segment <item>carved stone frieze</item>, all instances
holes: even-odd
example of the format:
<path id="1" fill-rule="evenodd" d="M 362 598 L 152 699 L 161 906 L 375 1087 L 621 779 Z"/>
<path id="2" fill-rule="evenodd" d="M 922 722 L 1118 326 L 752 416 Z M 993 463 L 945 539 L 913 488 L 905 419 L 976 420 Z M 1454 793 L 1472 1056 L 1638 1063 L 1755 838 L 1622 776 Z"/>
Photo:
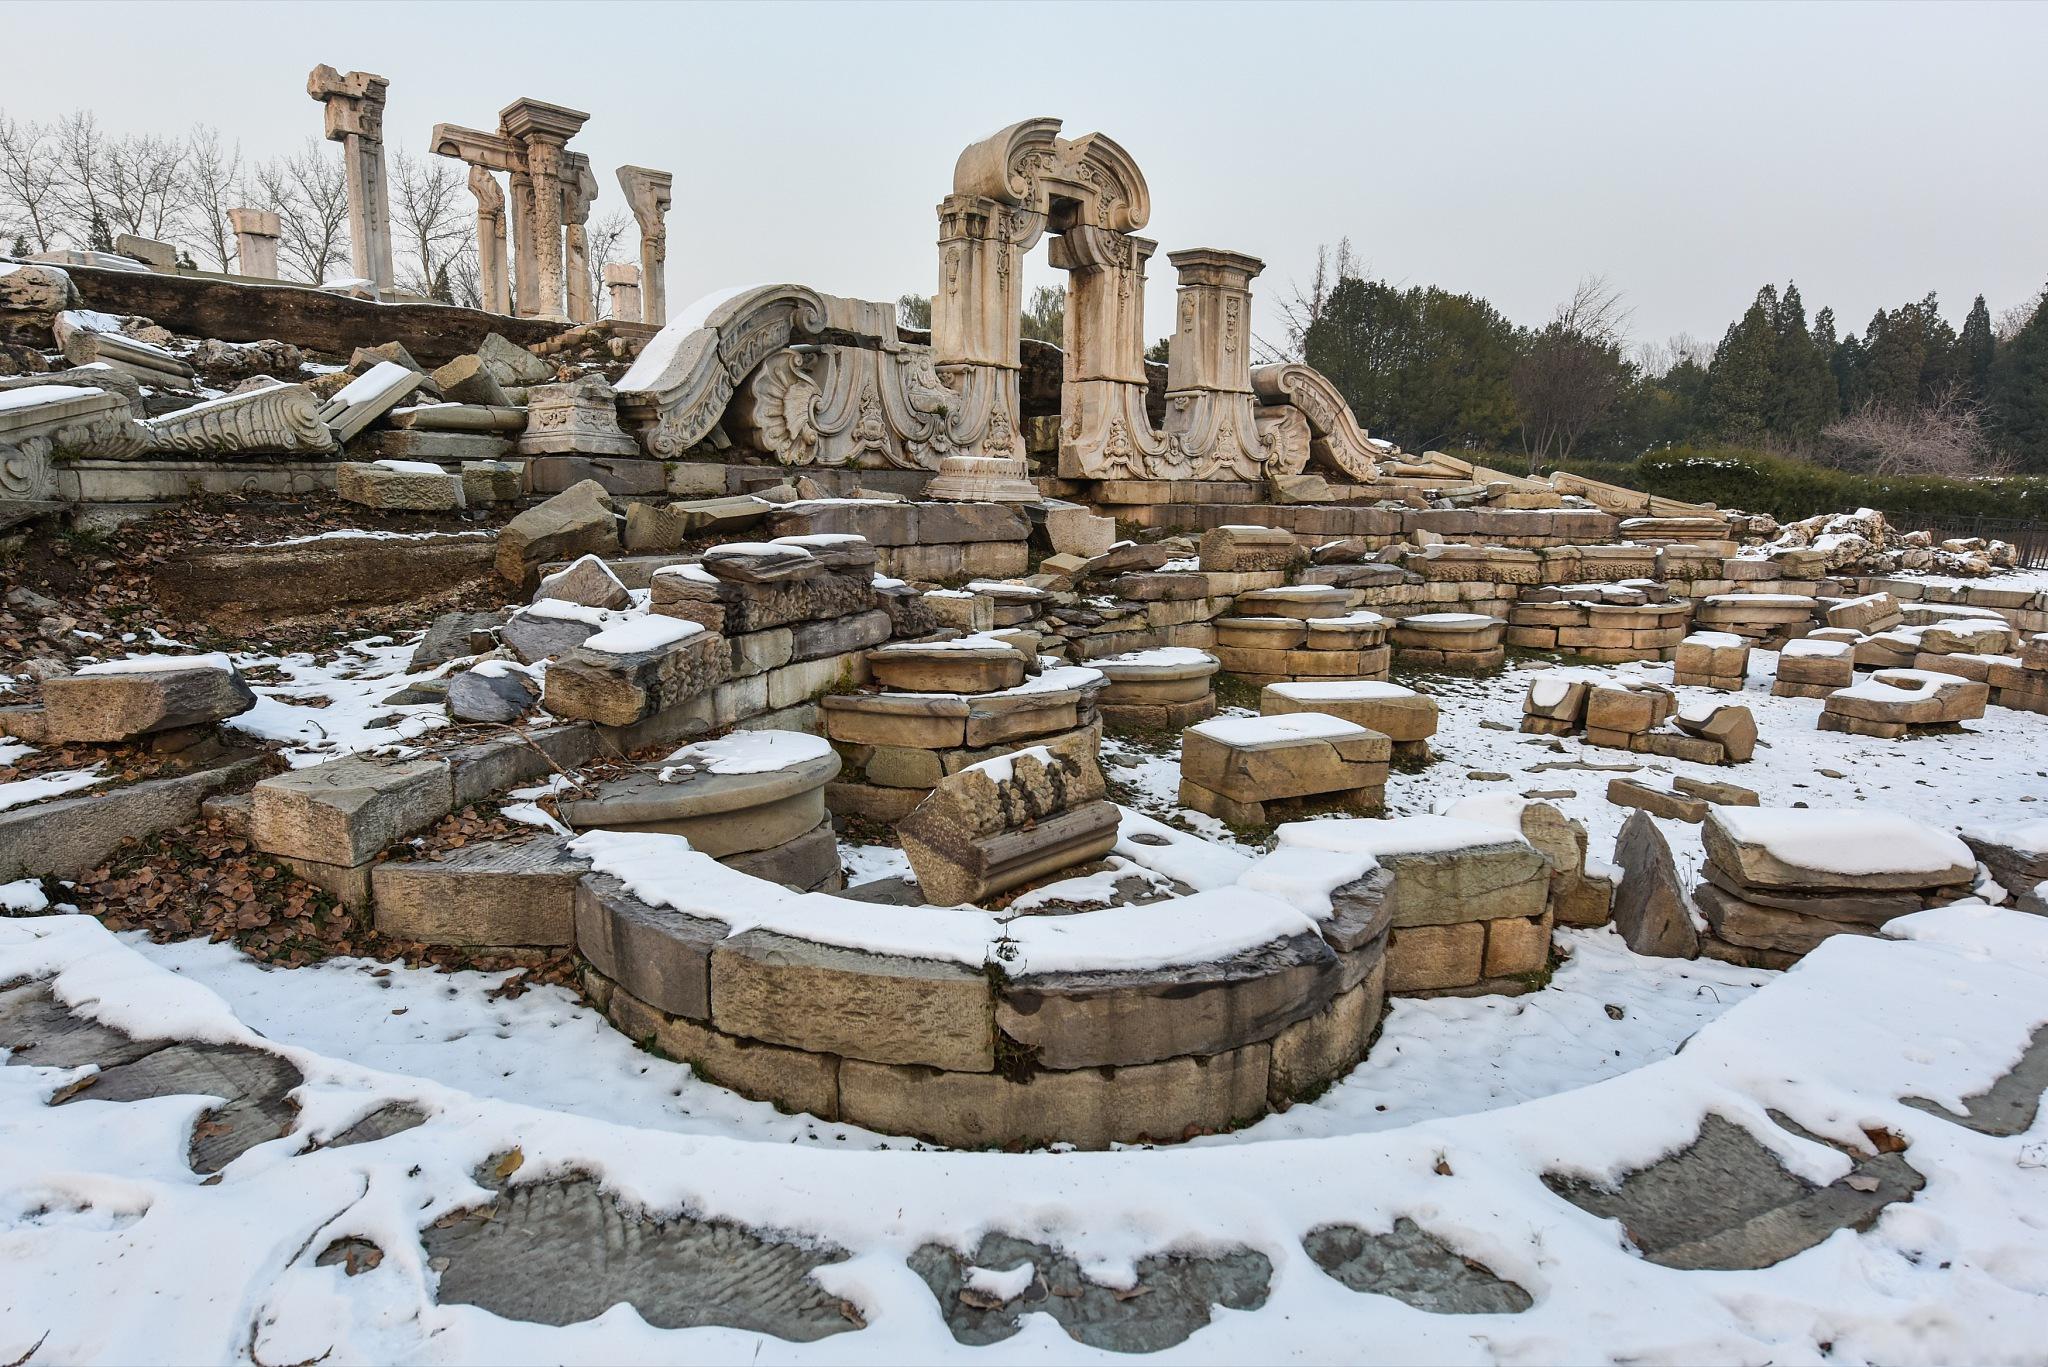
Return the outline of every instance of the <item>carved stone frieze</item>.
<path id="1" fill-rule="evenodd" d="M 1320 372 L 1302 363 L 1256 366 L 1250 371 L 1251 383 L 1262 405 L 1289 405 L 1301 411 L 1308 421 L 1311 437 L 1310 453 L 1318 464 L 1357 483 L 1367 483 L 1381 478 L 1376 449 L 1331 381 Z"/>
<path id="2" fill-rule="evenodd" d="M 708 298 L 688 309 L 653 338 L 616 386 L 621 420 L 650 456 L 675 459 L 710 435 L 748 374 L 771 354 L 823 332 L 828 322 L 826 297 L 801 285 L 775 283 Z"/>
<path id="3" fill-rule="evenodd" d="M 332 430 L 320 418 L 320 401 L 302 384 L 275 384 L 214 400 L 145 421 L 151 451 L 198 455 L 289 454 L 328 455 L 339 449 Z"/>
<path id="4" fill-rule="evenodd" d="M 955 451 L 949 429 L 960 398 L 937 377 L 928 347 L 888 349 L 829 345 L 783 349 L 766 358 L 737 393 L 726 416 L 726 428 L 737 446 L 770 455 L 784 464 L 935 469 Z"/>

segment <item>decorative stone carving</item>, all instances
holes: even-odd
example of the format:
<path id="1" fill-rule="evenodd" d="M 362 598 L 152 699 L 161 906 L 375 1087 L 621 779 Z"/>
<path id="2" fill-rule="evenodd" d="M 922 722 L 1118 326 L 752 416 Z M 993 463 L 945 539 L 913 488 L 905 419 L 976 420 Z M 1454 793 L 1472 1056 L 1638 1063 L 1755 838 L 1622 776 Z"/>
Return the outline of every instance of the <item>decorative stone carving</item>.
<path id="1" fill-rule="evenodd" d="M 640 279 L 641 299 L 639 320 L 659 325 L 667 322 L 665 291 L 666 230 L 665 217 L 672 203 L 672 173 L 634 166 L 618 167 L 617 178 L 626 201 L 636 220 L 640 234 Z"/>
<path id="2" fill-rule="evenodd" d="M 505 172 L 509 179 L 514 303 L 519 316 L 564 318 L 564 224 L 582 225 L 575 215 L 585 210 L 597 191 L 585 157 L 566 152 L 566 144 L 590 117 L 587 113 L 532 99 L 521 99 L 501 110 L 496 133 L 449 124 L 434 125 L 429 150 L 490 172 Z M 481 216 L 484 195 L 473 176 L 470 188 L 479 195 Z"/>
<path id="3" fill-rule="evenodd" d="M 231 227 L 236 235 L 238 272 L 247 278 L 279 279 L 278 254 L 282 231 L 280 214 L 256 208 L 243 207 L 227 209 Z"/>
<path id="4" fill-rule="evenodd" d="M 1375 451 L 1365 430 L 1359 427 L 1349 407 L 1326 376 L 1303 363 L 1256 366 L 1250 370 L 1251 383 L 1262 405 L 1291 405 L 1306 417 L 1311 435 L 1310 454 L 1318 464 L 1361 484 L 1381 478 Z"/>
<path id="5" fill-rule="evenodd" d="M 788 283 L 761 286 L 701 300 L 652 339 L 617 385 L 621 418 L 650 456 L 675 459 L 710 435 L 738 388 L 764 359 L 802 337 L 814 337 L 827 327 L 827 298 L 806 287 Z"/>
<path id="6" fill-rule="evenodd" d="M 619 428 L 613 391 L 599 376 L 587 375 L 573 382 L 533 387 L 529 392 L 526 427 L 516 447 L 521 456 L 572 454 L 588 456 L 638 456 L 637 445 Z"/>
<path id="7" fill-rule="evenodd" d="M 1262 261 L 1240 253 L 1204 248 L 1173 253 L 1168 257 L 1180 274 L 1176 332 L 1170 351 L 1165 432 L 1178 465 L 1184 466 L 1195 479 L 1263 480 L 1270 472 L 1271 448 L 1260 443 L 1253 407 L 1249 367 L 1251 294 L 1248 283 L 1264 269 Z"/>
<path id="8" fill-rule="evenodd" d="M 725 424 L 737 443 L 773 456 L 783 464 L 936 469 L 953 451 L 948 428 L 959 397 L 939 379 L 927 348 L 880 350 L 861 347 L 827 346 L 779 350 L 760 365 L 734 397 Z"/>
<path id="9" fill-rule="evenodd" d="M 260 453 L 326 455 L 338 450 L 334 435 L 320 416 L 320 403 L 311 390 L 301 384 L 276 384 L 192 406 L 145 422 L 150 450 L 212 456 Z"/>
<path id="10" fill-rule="evenodd" d="M 565 153 L 565 176 L 562 192 L 562 211 L 564 223 L 564 267 L 569 319 L 578 323 L 594 321 L 596 317 L 592 296 L 586 227 L 590 210 L 599 188 L 587 156 L 580 153 Z"/>
<path id="11" fill-rule="evenodd" d="M 380 290 L 391 288 L 395 279 L 390 232 L 390 215 L 382 145 L 382 123 L 388 80 L 381 76 L 353 70 L 345 75 L 324 64 L 309 73 L 307 94 L 325 106 L 325 138 L 343 143 L 348 191 L 352 269 L 358 277 L 372 280 Z"/>
<path id="12" fill-rule="evenodd" d="M 137 454 L 146 444 L 146 435 L 133 419 L 127 399 L 119 392 L 60 384 L 48 384 L 12 389 L 0 396 L 0 497 L 25 500 L 43 499 L 51 494 L 51 458 L 62 455 L 121 459 Z"/>

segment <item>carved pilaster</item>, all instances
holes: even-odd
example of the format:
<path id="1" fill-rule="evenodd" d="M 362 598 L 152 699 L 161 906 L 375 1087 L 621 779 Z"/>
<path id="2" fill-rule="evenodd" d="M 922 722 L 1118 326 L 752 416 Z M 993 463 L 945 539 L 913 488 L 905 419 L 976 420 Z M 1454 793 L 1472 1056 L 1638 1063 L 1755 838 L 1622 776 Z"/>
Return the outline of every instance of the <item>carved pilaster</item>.
<path id="1" fill-rule="evenodd" d="M 626 201 L 635 218 L 640 232 L 641 314 L 644 321 L 657 324 L 666 323 L 665 275 L 666 243 L 665 216 L 672 203 L 672 173 L 634 166 L 618 168 L 617 176 Z"/>
<path id="2" fill-rule="evenodd" d="M 357 71 L 341 74 L 331 66 L 321 65 L 310 72 L 307 88 L 310 97 L 324 104 L 324 136 L 343 145 L 349 209 L 352 268 L 357 276 L 373 281 L 381 291 L 394 284 L 389 205 L 383 154 L 382 121 L 389 80 L 381 76 Z"/>

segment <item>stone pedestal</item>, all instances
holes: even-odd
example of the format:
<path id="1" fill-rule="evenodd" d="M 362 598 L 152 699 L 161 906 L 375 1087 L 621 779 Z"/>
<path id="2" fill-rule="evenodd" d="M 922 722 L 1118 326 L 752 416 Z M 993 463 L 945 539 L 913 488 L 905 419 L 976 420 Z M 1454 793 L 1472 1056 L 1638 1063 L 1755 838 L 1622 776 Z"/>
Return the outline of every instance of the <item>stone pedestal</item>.
<path id="1" fill-rule="evenodd" d="M 630 322 L 642 322 L 642 267 L 629 263 L 606 263 L 602 269 L 603 283 L 607 294 L 610 317 L 615 321 Z"/>

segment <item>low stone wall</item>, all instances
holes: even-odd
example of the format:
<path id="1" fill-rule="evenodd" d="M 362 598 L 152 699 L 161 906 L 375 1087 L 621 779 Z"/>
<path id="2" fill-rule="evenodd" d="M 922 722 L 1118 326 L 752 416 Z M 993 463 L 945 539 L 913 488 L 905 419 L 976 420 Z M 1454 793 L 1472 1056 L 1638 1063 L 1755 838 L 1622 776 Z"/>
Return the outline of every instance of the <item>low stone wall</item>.
<path id="1" fill-rule="evenodd" d="M 439 592 L 490 576 L 496 543 L 489 532 L 391 537 L 342 537 L 195 552 L 162 562 L 152 573 L 152 592 L 176 613 L 200 618 L 221 629 L 247 629 L 336 610 L 407 602 L 418 598 L 425 587 Z"/>
<path id="2" fill-rule="evenodd" d="M 625 1035 L 688 1062 L 710 1080 L 787 1109 L 959 1147 L 1168 1142 L 1228 1129 L 1318 1092 L 1362 1060 L 1380 1019 L 1386 984 L 1386 928 L 1376 904 L 1334 921 L 1327 933 L 1294 935 L 1213 963 L 1148 970 L 1007 977 L 953 962 L 862 952 L 761 930 L 727 937 L 723 925 L 645 905 L 610 878 L 593 874 L 579 885 L 574 918 L 585 993 Z"/>

